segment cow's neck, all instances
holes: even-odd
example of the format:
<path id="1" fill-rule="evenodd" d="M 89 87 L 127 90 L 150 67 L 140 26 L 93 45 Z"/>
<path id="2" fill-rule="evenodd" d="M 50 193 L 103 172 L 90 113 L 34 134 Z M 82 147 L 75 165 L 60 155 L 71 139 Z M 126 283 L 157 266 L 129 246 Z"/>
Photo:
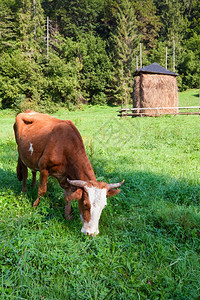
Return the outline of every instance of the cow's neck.
<path id="1" fill-rule="evenodd" d="M 86 152 L 83 156 L 83 153 L 76 161 L 74 165 L 73 166 L 73 177 L 75 177 L 71 179 L 74 179 L 87 181 L 89 180 L 96 181 L 96 177 L 90 162 L 88 158 Z"/>

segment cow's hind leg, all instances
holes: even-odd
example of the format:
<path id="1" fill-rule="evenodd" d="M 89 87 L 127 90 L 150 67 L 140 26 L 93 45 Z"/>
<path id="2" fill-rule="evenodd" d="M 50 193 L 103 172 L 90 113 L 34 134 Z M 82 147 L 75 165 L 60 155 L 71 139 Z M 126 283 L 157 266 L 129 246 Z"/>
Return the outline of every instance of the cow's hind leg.
<path id="1" fill-rule="evenodd" d="M 40 201 L 40 197 L 43 197 L 45 194 L 47 190 L 47 183 L 49 174 L 47 170 L 43 170 L 41 171 L 40 172 L 40 179 L 38 191 L 38 196 L 37 200 L 33 203 L 33 207 L 38 206 Z"/>
<path id="2" fill-rule="evenodd" d="M 34 171 L 32 171 L 32 187 L 34 188 L 36 185 L 36 172 Z"/>
<path id="3" fill-rule="evenodd" d="M 23 176 L 22 163 L 21 159 L 18 157 L 18 161 L 16 170 L 17 172 L 17 177 L 20 182 L 23 180 Z"/>
<path id="4" fill-rule="evenodd" d="M 28 176 L 28 170 L 27 168 L 19 157 L 18 156 L 17 172 L 17 177 L 20 182 L 23 180 L 23 183 L 22 190 L 25 194 L 26 192 L 26 184 Z"/>

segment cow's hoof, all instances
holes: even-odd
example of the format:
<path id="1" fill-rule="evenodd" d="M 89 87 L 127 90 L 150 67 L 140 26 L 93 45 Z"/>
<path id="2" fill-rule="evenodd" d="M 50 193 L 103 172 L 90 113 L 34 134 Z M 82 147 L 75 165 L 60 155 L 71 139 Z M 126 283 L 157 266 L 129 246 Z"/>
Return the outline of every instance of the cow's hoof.
<path id="1" fill-rule="evenodd" d="M 33 207 L 35 207 L 39 205 L 40 199 L 39 198 L 33 203 Z"/>
<path id="2" fill-rule="evenodd" d="M 73 220 L 73 215 L 71 214 L 69 215 L 65 215 L 65 219 L 69 221 L 72 220 Z"/>

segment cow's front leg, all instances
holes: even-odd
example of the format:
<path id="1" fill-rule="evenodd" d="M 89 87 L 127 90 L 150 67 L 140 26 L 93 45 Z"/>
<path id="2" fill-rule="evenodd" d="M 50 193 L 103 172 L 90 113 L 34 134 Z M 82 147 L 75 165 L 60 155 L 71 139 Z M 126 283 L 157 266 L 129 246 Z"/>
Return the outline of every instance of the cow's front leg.
<path id="1" fill-rule="evenodd" d="M 82 196 L 82 191 L 81 189 L 77 189 L 75 192 L 74 189 L 68 188 L 69 189 L 65 189 L 65 213 L 64 215 L 65 219 L 69 220 L 73 219 L 73 217 L 71 207 L 71 201 L 75 199 L 79 200 Z"/>
<path id="2" fill-rule="evenodd" d="M 47 170 L 43 170 L 41 171 L 40 172 L 40 179 L 38 191 L 38 196 L 37 200 L 33 203 L 33 207 L 38 206 L 40 201 L 40 197 L 43 197 L 45 194 L 47 190 L 47 183 L 49 174 Z"/>
<path id="3" fill-rule="evenodd" d="M 70 220 L 73 219 L 72 211 L 71 206 L 71 192 L 69 190 L 65 190 L 65 209 L 64 216 L 66 220 Z"/>

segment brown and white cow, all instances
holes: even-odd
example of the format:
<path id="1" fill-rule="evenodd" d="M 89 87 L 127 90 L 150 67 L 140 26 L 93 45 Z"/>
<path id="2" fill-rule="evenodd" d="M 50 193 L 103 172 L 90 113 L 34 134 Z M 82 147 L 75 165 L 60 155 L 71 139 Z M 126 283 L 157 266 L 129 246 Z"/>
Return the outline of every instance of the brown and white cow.
<path id="1" fill-rule="evenodd" d="M 24 113 L 21 113 L 16 116 L 16 121 L 14 125 L 15 136 L 18 147 L 18 153 L 19 155 L 17 169 L 17 176 L 20 181 L 23 181 L 23 191 L 26 192 L 26 182 L 28 175 L 27 167 L 32 170 L 33 178 L 33 186 L 36 182 L 36 172 L 40 171 L 40 178 L 37 199 L 32 206 L 37 206 L 40 201 L 40 197 L 44 196 L 47 190 L 47 184 L 48 176 L 52 176 L 58 179 L 60 186 L 65 190 L 65 218 L 69 219 L 72 217 L 71 210 L 71 200 L 75 199 L 79 200 L 79 207 L 80 215 L 83 225 L 81 232 L 90 235 L 97 235 L 99 232 L 98 226 L 101 213 L 107 202 L 107 197 L 113 196 L 121 191 L 119 189 L 114 190 L 122 185 L 123 181 L 119 183 L 109 184 L 102 182 L 97 182 L 94 172 L 87 156 L 81 136 L 79 132 L 71 120 L 60 120 L 46 114 L 42 114 L 28 110 Z"/>

